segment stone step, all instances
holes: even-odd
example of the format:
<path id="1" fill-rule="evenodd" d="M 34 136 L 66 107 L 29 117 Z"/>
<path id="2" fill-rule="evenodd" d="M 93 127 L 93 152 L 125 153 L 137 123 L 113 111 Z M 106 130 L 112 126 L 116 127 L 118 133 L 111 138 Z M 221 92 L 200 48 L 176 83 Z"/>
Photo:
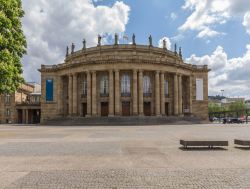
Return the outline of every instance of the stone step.
<path id="1" fill-rule="evenodd" d="M 43 123 L 42 125 L 48 125 L 69 126 L 85 126 L 102 125 L 106 126 L 125 125 L 171 125 L 182 124 L 180 125 L 189 124 L 197 124 L 201 123 L 201 120 L 195 117 L 188 117 L 166 116 L 162 117 L 152 116 L 149 117 L 145 116 L 140 117 L 136 116 L 136 117 L 131 116 L 129 117 L 86 117 L 88 118 L 82 117 L 68 117 L 60 118 L 49 120 Z"/>

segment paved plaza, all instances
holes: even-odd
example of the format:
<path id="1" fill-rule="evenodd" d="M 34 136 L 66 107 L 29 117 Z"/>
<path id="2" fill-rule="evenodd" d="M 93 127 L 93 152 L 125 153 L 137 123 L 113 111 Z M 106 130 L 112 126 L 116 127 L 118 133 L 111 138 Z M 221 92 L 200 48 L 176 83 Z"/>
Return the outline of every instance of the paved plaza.
<path id="1" fill-rule="evenodd" d="M 234 125 L 205 124 L 201 125 L 177 125 L 155 126 L 128 126 L 68 127 L 28 126 L 0 125 L 0 188 L 13 189 L 66 189 L 71 188 L 78 189 L 82 188 L 87 189 L 124 189 L 139 188 L 143 189 L 166 188 L 186 189 L 197 188 L 209 189 L 214 188 L 250 188 L 250 149 L 235 148 L 233 142 L 234 138 L 243 139 L 250 139 L 250 125 L 244 124 Z M 179 147 L 179 139 L 206 139 L 229 140 L 229 147 L 222 149 L 195 149 L 185 150 Z"/>

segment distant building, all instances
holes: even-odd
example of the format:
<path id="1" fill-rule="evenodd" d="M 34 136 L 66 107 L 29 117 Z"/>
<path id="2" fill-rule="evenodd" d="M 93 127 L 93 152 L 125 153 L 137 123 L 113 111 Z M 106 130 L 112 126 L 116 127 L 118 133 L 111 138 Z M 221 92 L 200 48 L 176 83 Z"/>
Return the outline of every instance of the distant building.
<path id="1" fill-rule="evenodd" d="M 35 83 L 25 83 L 20 86 L 20 87 L 15 93 L 11 94 L 4 94 L 0 95 L 0 123 L 39 123 L 40 121 L 41 108 L 40 104 L 41 92 L 41 87 L 39 84 Z"/>
<path id="2" fill-rule="evenodd" d="M 245 103 L 248 109 L 250 109 L 250 100 L 246 100 Z"/>

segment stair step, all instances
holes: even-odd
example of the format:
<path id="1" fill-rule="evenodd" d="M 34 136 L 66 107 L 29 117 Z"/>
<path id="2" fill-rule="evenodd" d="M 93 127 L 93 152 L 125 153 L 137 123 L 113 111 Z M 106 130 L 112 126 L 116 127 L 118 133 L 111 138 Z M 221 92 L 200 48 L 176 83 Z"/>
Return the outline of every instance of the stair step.
<path id="1" fill-rule="evenodd" d="M 197 124 L 201 123 L 201 120 L 195 117 L 179 117 L 175 116 L 161 117 L 152 116 L 148 117 L 145 116 L 141 117 L 87 117 L 89 118 L 81 117 L 69 117 L 59 118 L 48 120 L 41 125 L 48 125 L 69 126 L 85 126 L 102 125 L 106 126 L 123 125 L 162 125 L 179 124 L 183 125 L 184 124 Z"/>

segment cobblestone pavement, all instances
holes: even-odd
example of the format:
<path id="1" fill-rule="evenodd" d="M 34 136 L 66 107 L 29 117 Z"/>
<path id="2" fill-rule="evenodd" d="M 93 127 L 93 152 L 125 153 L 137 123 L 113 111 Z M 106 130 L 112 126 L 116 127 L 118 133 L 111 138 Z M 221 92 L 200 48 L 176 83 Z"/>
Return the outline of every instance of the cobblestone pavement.
<path id="1" fill-rule="evenodd" d="M 227 189 L 243 188 L 250 189 L 250 170 L 240 169 L 233 169 L 205 170 L 171 171 L 151 169 L 139 170 L 125 170 L 110 170 L 66 171 L 32 172 L 20 180 L 12 184 L 7 189 L 13 189 L 17 188 L 24 189 L 46 189 L 48 188 L 55 189 L 74 188 L 72 189 L 86 188 L 90 189 L 94 188 L 107 189 L 123 188 L 129 189 L 134 188 L 151 189 L 156 188 L 193 189 L 193 188 L 216 189 L 220 188 Z"/>
<path id="2" fill-rule="evenodd" d="M 88 189 L 102 188 L 106 189 L 139 188 L 151 189 L 160 188 L 193 189 L 228 188 L 232 189 L 243 188 L 250 188 L 250 148 L 236 148 L 233 143 L 234 138 L 243 139 L 250 139 L 250 125 L 214 125 L 188 125 L 184 126 L 177 125 L 173 126 L 169 125 L 165 126 L 145 126 L 131 127 L 127 126 L 111 127 L 56 127 L 34 126 L 20 126 L 0 125 L 0 188 L 13 189 L 66 189 L 70 188 L 79 189 L 83 188 Z M 179 139 L 204 139 L 229 140 L 229 147 L 222 149 L 216 149 L 212 150 L 207 148 L 184 150 L 180 148 Z"/>

